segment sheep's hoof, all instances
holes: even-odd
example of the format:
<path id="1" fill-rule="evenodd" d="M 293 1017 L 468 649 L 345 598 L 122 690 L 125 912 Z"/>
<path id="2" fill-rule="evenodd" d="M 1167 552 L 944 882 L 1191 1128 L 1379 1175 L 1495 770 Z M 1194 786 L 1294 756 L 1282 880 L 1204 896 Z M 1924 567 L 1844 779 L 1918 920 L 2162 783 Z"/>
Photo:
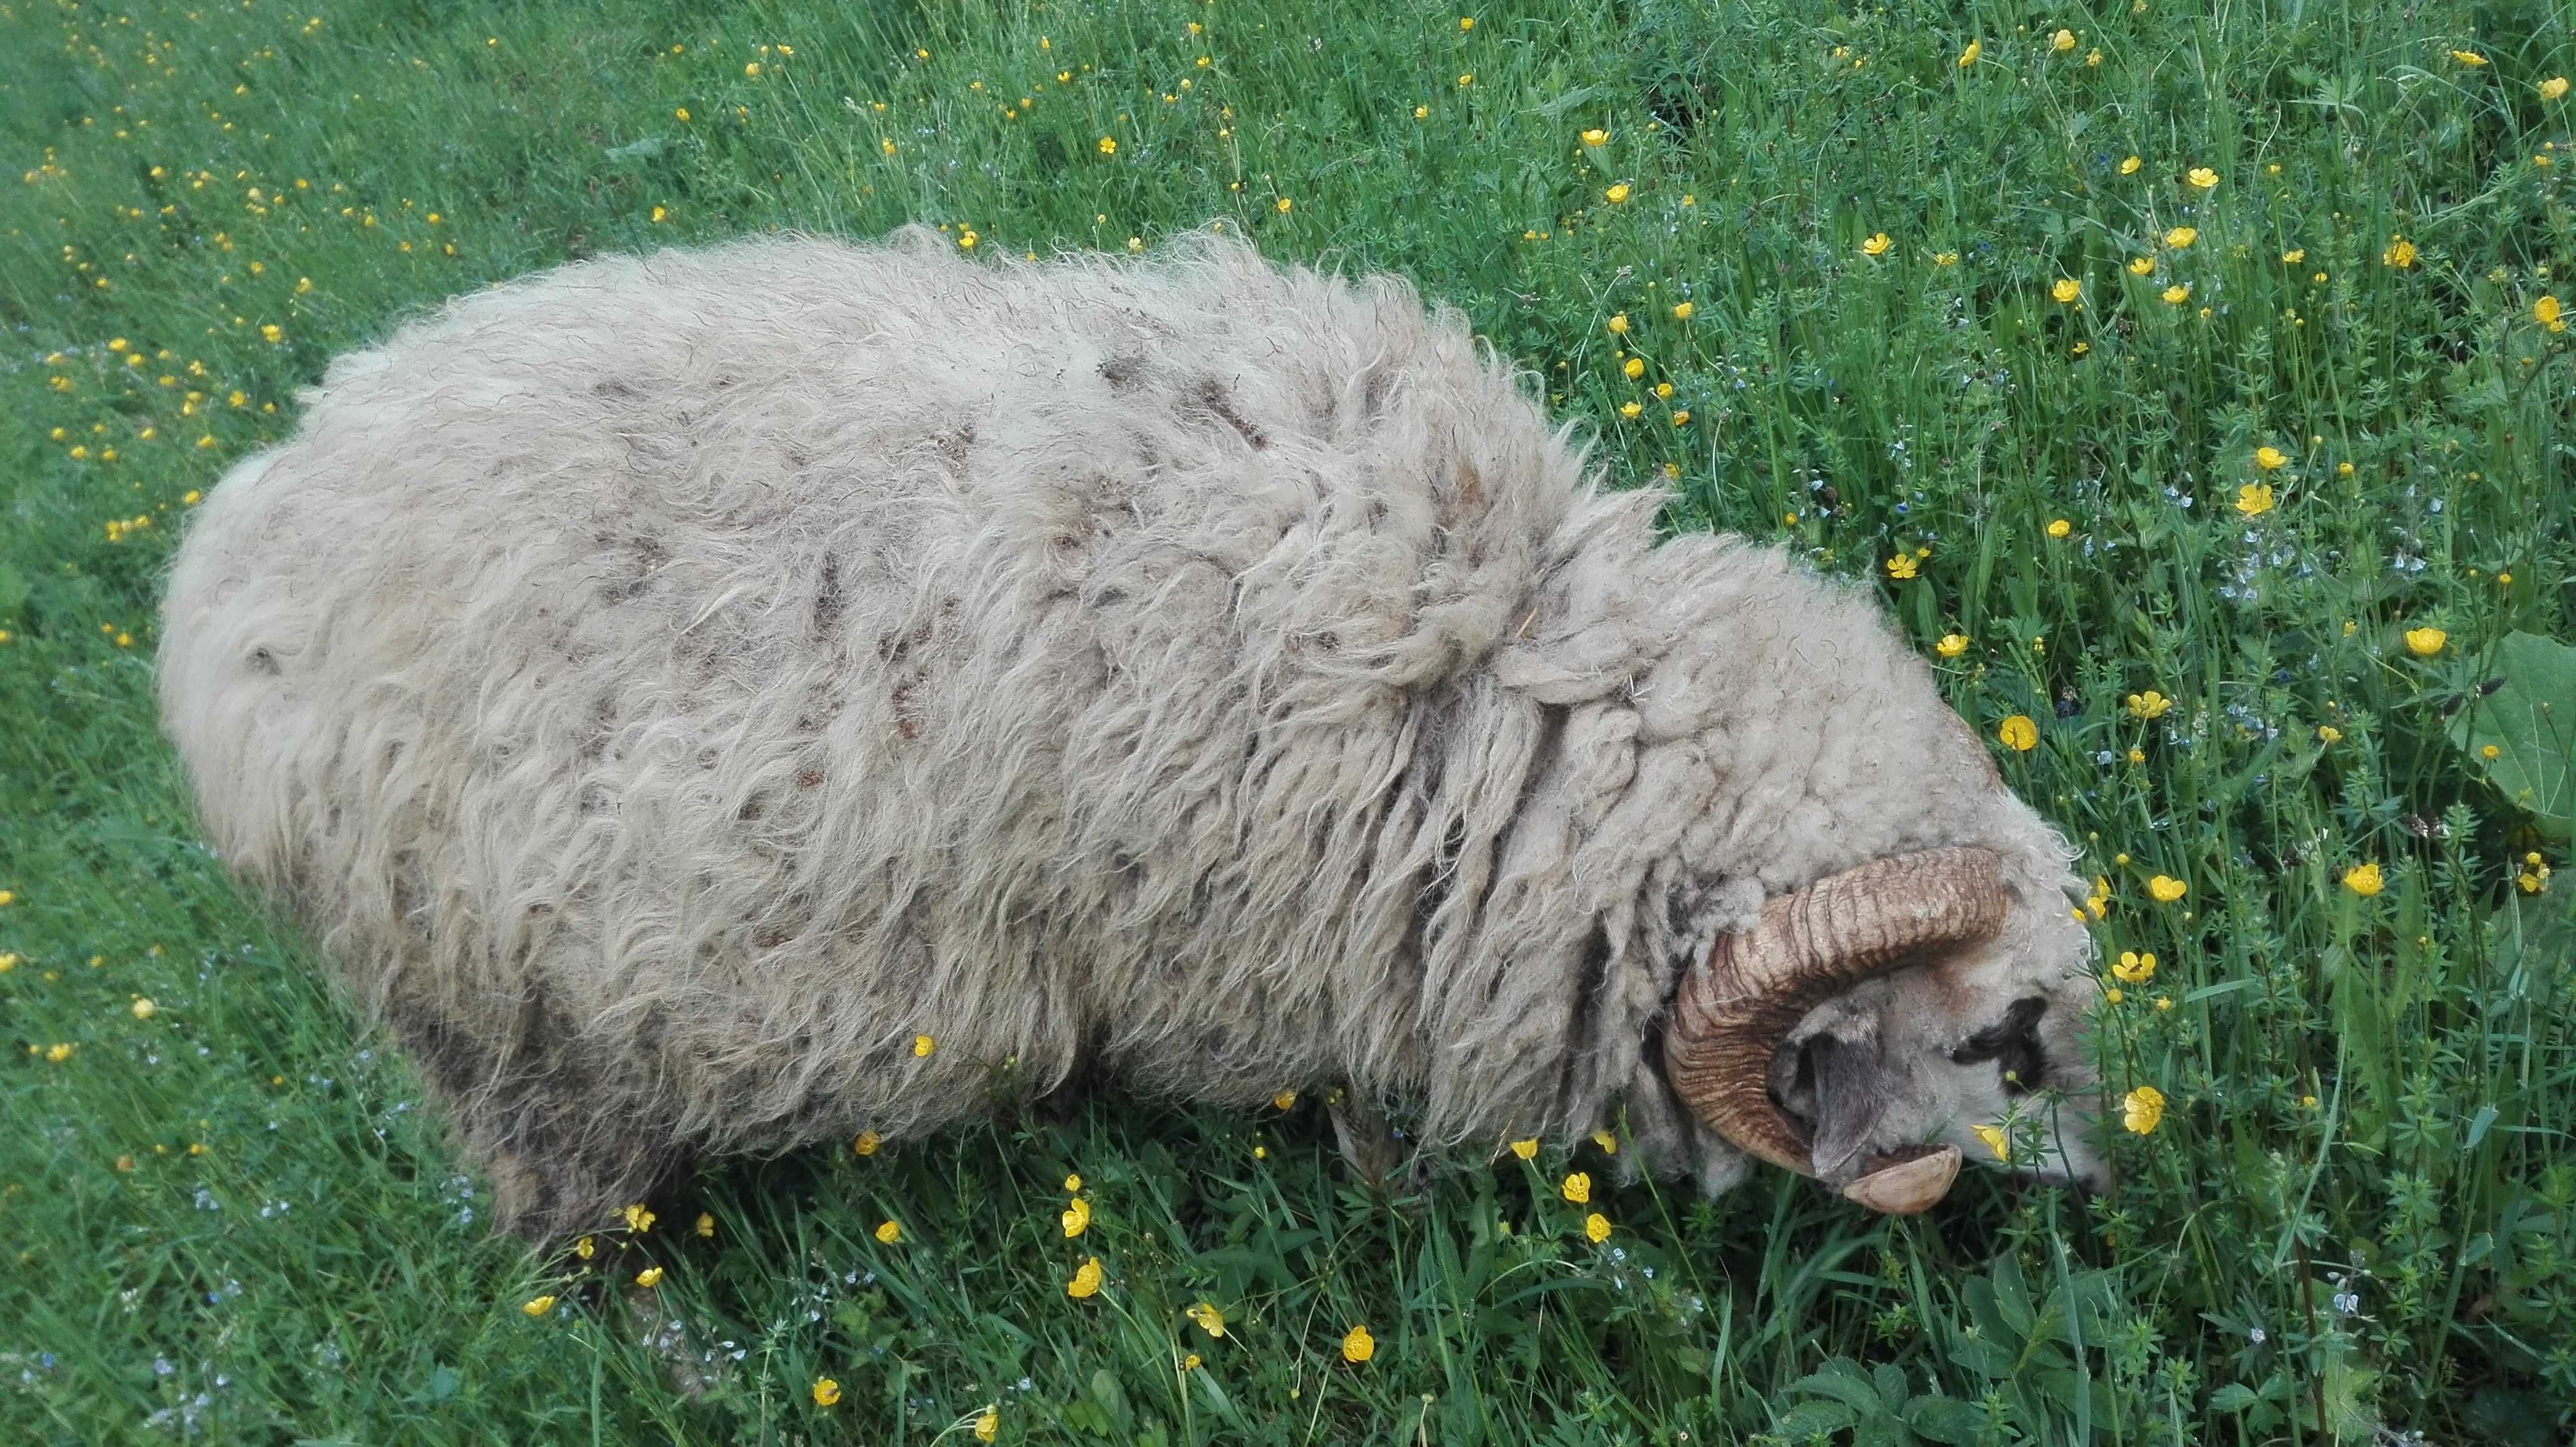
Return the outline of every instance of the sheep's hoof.
<path id="1" fill-rule="evenodd" d="M 1873 1168 L 1841 1189 L 1848 1200 L 1886 1214 L 1907 1215 L 1923 1212 L 1945 1197 L 1960 1169 L 1963 1154 L 1955 1145 L 1935 1148 L 1923 1147 L 1874 1159 Z"/>

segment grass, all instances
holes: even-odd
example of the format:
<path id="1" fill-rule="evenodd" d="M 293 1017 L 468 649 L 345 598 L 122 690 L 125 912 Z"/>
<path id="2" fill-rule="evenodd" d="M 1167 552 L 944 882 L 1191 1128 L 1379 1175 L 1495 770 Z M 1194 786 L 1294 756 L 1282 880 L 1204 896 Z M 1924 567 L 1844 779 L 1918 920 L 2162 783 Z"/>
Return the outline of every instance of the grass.
<path id="1" fill-rule="evenodd" d="M 2070 6 L 1527 0 L 1508 9 L 1135 0 L 1039 7 L 375 0 L 295 12 L 268 0 L 1 1 L 0 322 L 0 891 L 0 1420 L 30 1441 L 968 1442 L 988 1405 L 1007 1442 L 2082 1442 L 2567 1441 L 2576 1394 L 2576 1013 L 2568 900 L 2570 653 L 2575 357 L 2545 298 L 2576 283 L 2565 16 L 2536 2 Z M 1774 1174 L 1718 1203 L 1612 1177 L 1595 1145 L 1445 1171 L 1411 1211 L 1355 1187 L 1311 1101 L 1258 1118 L 1101 1102 L 1064 1125 L 1012 1120 L 860 1156 L 845 1146 L 708 1172 L 645 1233 L 603 1228 L 592 1259 L 540 1260 L 492 1238 L 406 1067 L 352 1027 L 318 959 L 235 894 L 196 837 L 151 701 L 156 584 L 195 497 L 231 459 L 283 434 L 325 361 L 445 297 L 566 258 L 795 227 L 865 236 L 918 219 L 987 254 L 1135 245 L 1220 220 L 1282 259 L 1408 273 L 1529 366 L 1615 478 L 1677 478 L 1673 527 L 1748 531 L 1875 586 L 1988 737 L 2009 780 L 2086 847 L 2104 960 L 2152 952 L 2152 979 L 2107 978 L 2099 1037 L 2111 1083 L 2168 1101 L 2152 1133 L 2114 1132 L 2123 1183 L 2096 1202 L 1979 1176 L 1927 1219 L 1869 1220 Z M 652 1262 L 671 1348 L 658 1354 L 609 1288 Z M 1616 1234 L 1595 1246 L 1556 1182 L 1583 1169 Z M 1094 1214 L 1078 1242 L 1058 1225 L 1073 1171 Z M 1087 1300 L 1064 1288 L 1093 1255 L 1106 1284 Z"/>

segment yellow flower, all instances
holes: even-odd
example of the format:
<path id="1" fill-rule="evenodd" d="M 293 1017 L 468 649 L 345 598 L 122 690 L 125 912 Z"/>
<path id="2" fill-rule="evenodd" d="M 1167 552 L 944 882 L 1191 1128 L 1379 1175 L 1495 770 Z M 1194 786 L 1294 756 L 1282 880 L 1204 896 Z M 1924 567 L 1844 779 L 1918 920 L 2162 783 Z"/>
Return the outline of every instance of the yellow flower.
<path id="1" fill-rule="evenodd" d="M 1642 414 L 1642 404 L 1634 401 L 1630 401 L 1622 404 L 1619 410 L 1622 418 L 1632 420 Z"/>
<path id="2" fill-rule="evenodd" d="M 2151 257 L 2139 256 L 2132 259 L 2127 265 L 2127 269 L 2134 275 L 2144 277 L 2152 274 L 2155 268 L 2155 263 Z"/>
<path id="3" fill-rule="evenodd" d="M 840 1399 L 841 1391 L 840 1386 L 836 1380 L 827 1377 L 816 1379 L 811 1388 L 811 1397 L 817 1407 L 828 1407 L 834 1405 Z"/>
<path id="4" fill-rule="evenodd" d="M 2051 50 L 2061 54 L 2072 51 L 2078 43 L 2076 35 L 2070 30 L 2061 28 L 2051 37 Z"/>
<path id="5" fill-rule="evenodd" d="M 2234 506 L 2242 514 L 2249 517 L 2260 515 L 2273 509 L 2276 502 L 2275 491 L 2269 484 L 2250 483 L 2241 485 Z"/>
<path id="6" fill-rule="evenodd" d="M 2174 284 L 2167 287 L 2160 294 L 2162 300 L 2170 305 L 2178 305 L 2187 300 L 2190 294 L 2190 287 L 2186 284 Z"/>
<path id="7" fill-rule="evenodd" d="M 878 1133 L 872 1130 L 863 1130 L 853 1141 L 853 1150 L 856 1155 L 863 1157 L 871 1156 L 881 1147 L 882 1139 Z"/>
<path id="8" fill-rule="evenodd" d="M 1083 1183 L 1082 1178 L 1077 1174 L 1070 1174 L 1064 1179 L 1063 1188 L 1068 1194 L 1081 1191 Z"/>
<path id="9" fill-rule="evenodd" d="M 1566 1201 L 1573 1204 L 1586 1204 L 1590 1201 L 1592 1181 L 1587 1172 L 1573 1172 L 1564 1177 L 1560 1188 L 1561 1194 Z"/>
<path id="10" fill-rule="evenodd" d="M 657 1286 L 664 1274 L 664 1268 L 658 1265 L 646 1268 L 638 1273 L 634 1279 L 635 1285 L 649 1289 Z"/>
<path id="11" fill-rule="evenodd" d="M 1184 1372 L 1198 1370 L 1202 1364 L 1202 1360 L 1198 1353 L 1190 1353 L 1183 1358 L 1181 1368 Z"/>
<path id="12" fill-rule="evenodd" d="M 2088 67 L 2097 67 L 2101 65 L 2103 58 L 2103 51 L 2097 47 L 2088 51 L 2085 62 Z"/>
<path id="13" fill-rule="evenodd" d="M 1426 119 L 1428 114 L 1428 105 L 1418 105 L 1414 108 L 1413 117 L 1418 121 Z"/>
<path id="14" fill-rule="evenodd" d="M 157 1004 L 148 997 L 141 997 L 134 1000 L 130 1008 L 133 1016 L 140 1021 L 150 1019 L 157 1011 Z"/>
<path id="15" fill-rule="evenodd" d="M 1632 381 L 1642 377 L 1646 365 L 1641 358 L 1629 357 L 1622 367 L 1623 374 Z"/>
<path id="16" fill-rule="evenodd" d="M 1607 328 L 1613 335 L 1626 335 L 1630 329 L 1630 323 L 1627 314 L 1623 312 L 1615 315 L 1608 321 Z"/>
<path id="17" fill-rule="evenodd" d="M 1474 79 L 1473 72 L 1459 74 L 1456 84 L 1462 87 L 1471 86 Z"/>
<path id="18" fill-rule="evenodd" d="M 2561 304 L 2554 294 L 2545 294 L 2535 300 L 2532 306 L 2532 317 L 2538 324 L 2555 327 L 2561 325 Z"/>
<path id="19" fill-rule="evenodd" d="M 1587 1215 L 1585 1222 L 1585 1234 L 1590 1241 L 1596 1244 L 1606 1241 L 1612 1233 L 1612 1227 L 1606 1216 L 1596 1212 Z"/>
<path id="20" fill-rule="evenodd" d="M 627 1205 L 623 1210 L 622 1215 L 630 1232 L 639 1233 L 649 1232 L 658 1216 L 641 1202 Z"/>
<path id="21" fill-rule="evenodd" d="M 2404 640 L 2409 650 L 2419 656 L 2430 657 L 2441 652 L 2447 640 L 2446 632 L 2438 628 L 2425 627 L 2408 630 L 2404 635 Z"/>
<path id="22" fill-rule="evenodd" d="M 2136 173 L 2143 163 L 2139 156 L 2132 154 L 2123 159 L 2119 167 L 2119 173 L 2125 176 Z"/>
<path id="23" fill-rule="evenodd" d="M 1599 147 L 1606 143 L 1609 135 L 1605 129 L 1598 128 L 1586 129 L 1581 134 L 1581 142 L 1588 147 Z"/>
<path id="24" fill-rule="evenodd" d="M 557 1297 L 550 1294 L 536 1296 L 524 1303 L 521 1310 L 530 1317 L 540 1317 L 548 1313 L 556 1303 Z"/>
<path id="25" fill-rule="evenodd" d="M 1461 32 L 1471 31 L 1476 23 L 1473 17 L 1461 17 L 1458 22 L 1458 27 Z"/>
<path id="26" fill-rule="evenodd" d="M 970 228 L 962 231 L 958 238 L 958 246 L 964 250 L 971 250 L 977 245 L 980 239 L 977 232 Z"/>
<path id="27" fill-rule="evenodd" d="M 1225 1320 L 1220 1310 L 1210 1302 L 1203 1300 L 1186 1310 L 1185 1315 L 1204 1330 L 1213 1338 L 1222 1338 L 1225 1334 Z"/>
<path id="28" fill-rule="evenodd" d="M 1691 413 L 1686 408 L 1674 411 L 1671 417 L 1672 424 L 1677 427 L 1687 425 L 1691 417 Z"/>
<path id="29" fill-rule="evenodd" d="M 1345 1361 L 1355 1364 L 1365 1363 L 1373 1356 L 1375 1348 L 1374 1338 L 1365 1325 L 1354 1325 L 1346 1334 L 1340 1347 Z"/>
<path id="30" fill-rule="evenodd" d="M 1114 155 L 1117 149 L 1117 143 L 1113 137 L 1103 136 L 1097 141 L 1097 150 L 1100 155 L 1107 156 Z"/>
<path id="31" fill-rule="evenodd" d="M 901 1227 L 897 1221 L 889 1219 L 882 1222 L 874 1231 L 875 1239 L 882 1244 L 891 1245 L 899 1243 L 902 1235 Z"/>
<path id="32" fill-rule="evenodd" d="M 2152 720 L 2163 716 L 2171 708 L 2172 700 L 2152 688 L 2141 693 L 2129 695 L 2124 706 L 2133 717 L 2143 720 Z"/>
<path id="33" fill-rule="evenodd" d="M 2198 233 L 2196 228 L 2188 226 L 2178 226 L 2168 230 L 2163 237 L 2164 244 L 2170 249 L 2186 249 L 2196 241 Z"/>
<path id="34" fill-rule="evenodd" d="M 575 1242 L 573 1248 L 577 1257 L 586 1261 L 591 1259 L 595 1252 L 595 1242 L 592 1236 L 584 1235 Z"/>
<path id="35" fill-rule="evenodd" d="M 2219 177 L 2213 169 L 2206 167 L 2195 167 L 2186 172 L 2186 181 L 2195 188 L 2204 190 L 2211 189 L 2219 184 Z"/>
<path id="36" fill-rule="evenodd" d="M 1909 553 L 1898 553 L 1887 560 L 1885 564 L 1886 571 L 1893 580 L 1909 580 L 1917 576 L 1918 566 L 1915 556 Z"/>
<path id="37" fill-rule="evenodd" d="M 1963 50 L 1958 57 L 1956 63 L 1958 67 L 1965 68 L 1975 63 L 1982 53 L 1981 42 L 1973 39 Z"/>
<path id="38" fill-rule="evenodd" d="M 932 1054 L 937 1046 L 932 1036 L 925 1034 L 917 1034 L 912 1041 L 913 1054 L 918 1058 L 926 1057 Z"/>
<path id="39" fill-rule="evenodd" d="M 1963 634 L 1951 633 L 1945 635 L 1935 643 L 1936 652 L 1943 658 L 1953 658 L 1960 656 L 1969 646 L 1970 640 Z"/>
<path id="40" fill-rule="evenodd" d="M 1615 1134 L 1611 1130 L 1604 1129 L 1595 1132 L 1590 1139 L 1607 1154 L 1616 1154 L 1618 1146 Z"/>
<path id="41" fill-rule="evenodd" d="M 1063 1234 L 1068 1239 L 1078 1237 L 1086 1230 L 1091 1218 L 1091 1211 L 1086 1200 L 1076 1197 L 1071 1199 L 1060 1217 Z"/>
<path id="42" fill-rule="evenodd" d="M 2123 1100 L 2123 1125 L 2129 1131 L 2142 1135 L 2153 1132 L 2162 1119 L 2166 1102 L 2162 1093 L 2152 1086 L 2141 1086 L 2127 1093 Z"/>
<path id="43" fill-rule="evenodd" d="M 1684 301 L 1672 306 L 1671 314 L 1675 320 L 1688 321 L 1694 313 L 1695 307 L 1691 301 Z"/>
<path id="44" fill-rule="evenodd" d="M 2566 95 L 2570 88 L 2570 81 L 2565 75 L 2550 78 L 2540 82 L 2537 87 L 2538 95 L 2545 101 L 2554 101 Z"/>
<path id="45" fill-rule="evenodd" d="M 691 114 L 686 107 L 675 108 L 675 119 L 684 123 L 691 119 Z"/>
<path id="46" fill-rule="evenodd" d="M 1991 1150 L 1998 1161 L 2007 1160 L 2009 1155 L 2009 1143 L 2007 1134 L 1999 1125 L 1977 1124 L 1970 1127 L 1971 1132 Z"/>
<path id="47" fill-rule="evenodd" d="M 2148 886 L 2150 896 L 2158 903 L 2174 903 L 2184 898 L 2188 891 L 2188 885 L 2183 881 L 2158 873 L 2150 879 Z"/>
<path id="48" fill-rule="evenodd" d="M 712 1238 L 716 1229 L 716 1223 L 711 1213 L 701 1212 L 694 1223 L 695 1233 L 702 1238 Z"/>
<path id="49" fill-rule="evenodd" d="M 1277 212 L 1284 215 L 1290 213 L 1293 209 L 1294 203 L 1292 198 L 1283 196 L 1277 199 L 1274 206 Z"/>
<path id="50" fill-rule="evenodd" d="M 2113 974 L 2126 984 L 2142 984 L 2150 980 L 2156 972 L 2158 964 L 2157 957 L 2151 952 L 2144 953 L 2123 951 L 2113 967 Z"/>
<path id="51" fill-rule="evenodd" d="M 2281 252 L 2281 259 L 2284 264 L 2297 265 L 2304 260 L 2304 248 L 2295 248 Z"/>
<path id="52" fill-rule="evenodd" d="M 975 1420 L 972 1433 L 978 1442 L 991 1442 L 996 1439 L 1000 1422 L 997 1410 L 988 1406 Z"/>
<path id="53" fill-rule="evenodd" d="M 2051 293 L 2054 300 L 2062 304 L 2071 304 L 2077 301 L 2080 296 L 2080 284 L 2071 278 L 2061 278 L 2052 285 Z"/>
<path id="54" fill-rule="evenodd" d="M 45 1058 L 51 1063 L 61 1063 L 69 1058 L 75 1053 L 76 1047 L 69 1043 L 58 1043 L 49 1047 L 45 1053 Z M 35 1048 L 30 1046 L 31 1051 Z"/>
<path id="55" fill-rule="evenodd" d="M 2410 268 L 2414 263 L 2417 253 L 2413 243 L 2397 236 L 2383 252 L 2383 264 L 2399 268 Z"/>
<path id="56" fill-rule="evenodd" d="M 2047 534 L 2054 539 L 2064 539 L 2072 533 L 2071 520 L 2060 518 L 2051 521 L 2046 528 Z"/>
<path id="57" fill-rule="evenodd" d="M 1862 243 L 1861 249 L 1865 255 L 1875 258 L 1883 255 L 1892 247 L 1892 241 L 1883 231 L 1872 235 Z"/>
<path id="58" fill-rule="evenodd" d="M 2124 992 L 2117 988 L 2109 988 L 2104 993 L 2105 1003 L 2115 1006 L 2121 1004 L 2125 998 Z"/>
<path id="59" fill-rule="evenodd" d="M 1098 1258 L 1094 1256 L 1086 1259 L 1065 1287 L 1067 1296 L 1076 1299 L 1086 1299 L 1096 1294 L 1102 1288 L 1103 1272 Z"/>
<path id="60" fill-rule="evenodd" d="M 2340 742 L 2343 736 L 2341 731 L 2330 725 L 2320 725 L 2316 731 L 2316 737 L 2322 744 L 2331 744 Z"/>
<path id="61" fill-rule="evenodd" d="M 2035 747 L 2037 740 L 2036 723 L 2027 715 L 2017 713 L 2004 719 L 1999 726 L 1998 738 L 2004 745 L 2017 751 L 2026 752 Z"/>
<path id="62" fill-rule="evenodd" d="M 2488 63 L 2487 58 L 2478 52 L 2454 49 L 2450 53 L 2453 59 L 2463 65 L 2474 68 L 2485 67 Z"/>
<path id="63" fill-rule="evenodd" d="M 1533 1159 L 1539 1150 L 1539 1142 L 1535 1137 L 1512 1142 L 1509 1147 L 1513 1154 L 1524 1161 Z"/>
<path id="64" fill-rule="evenodd" d="M 2343 885 L 2355 894 L 2365 898 L 2377 895 L 2384 887 L 2384 878 L 2380 866 L 2374 862 L 2357 866 L 2346 872 L 2342 879 Z"/>
<path id="65" fill-rule="evenodd" d="M 1297 1093 L 1294 1089 L 1281 1091 L 1273 1097 L 1271 1103 L 1276 1110 L 1285 1111 L 1293 1107 L 1297 1099 Z"/>
<path id="66" fill-rule="evenodd" d="M 1625 202 L 1631 194 L 1631 188 L 1628 183 L 1622 182 L 1608 187 L 1604 193 L 1606 200 L 1612 204 L 1620 204 Z"/>

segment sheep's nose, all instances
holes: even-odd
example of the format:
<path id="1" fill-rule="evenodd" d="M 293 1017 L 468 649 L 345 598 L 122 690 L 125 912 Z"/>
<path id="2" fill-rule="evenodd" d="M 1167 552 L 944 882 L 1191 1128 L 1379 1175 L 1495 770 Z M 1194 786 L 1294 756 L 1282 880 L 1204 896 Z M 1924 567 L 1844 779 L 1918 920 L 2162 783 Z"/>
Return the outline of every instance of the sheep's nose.
<path id="1" fill-rule="evenodd" d="M 1955 1146 L 1925 1146 L 1874 1158 L 1870 1169 L 1841 1189 L 1844 1197 L 1884 1214 L 1907 1215 L 1923 1212 L 1946 1196 L 1960 1169 L 1963 1153 Z"/>

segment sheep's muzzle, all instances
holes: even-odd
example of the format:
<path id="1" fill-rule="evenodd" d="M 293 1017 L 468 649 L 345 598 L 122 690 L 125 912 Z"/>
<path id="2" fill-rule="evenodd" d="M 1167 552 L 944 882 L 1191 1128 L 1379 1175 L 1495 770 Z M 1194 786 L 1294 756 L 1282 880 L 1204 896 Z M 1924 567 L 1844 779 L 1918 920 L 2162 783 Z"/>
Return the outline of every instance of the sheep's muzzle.
<path id="1" fill-rule="evenodd" d="M 1817 1004 L 1870 978 L 1994 937 L 2004 922 L 2009 897 L 1999 855 L 1980 847 L 1932 849 L 1873 861 L 1767 900 L 1752 931 L 1719 936 L 1705 959 L 1691 968 L 1676 993 L 1664 1041 L 1668 1079 L 1682 1102 L 1738 1148 L 1801 1175 L 1816 1176 L 1805 1131 L 1769 1096 L 1769 1067 L 1790 1030 Z M 1882 1212 L 1905 1215 L 1927 1209 L 1945 1195 L 1961 1163 L 1956 1146 L 1914 1148 L 1873 1158 L 1862 1175 L 1842 1188 L 1845 1197 Z"/>

